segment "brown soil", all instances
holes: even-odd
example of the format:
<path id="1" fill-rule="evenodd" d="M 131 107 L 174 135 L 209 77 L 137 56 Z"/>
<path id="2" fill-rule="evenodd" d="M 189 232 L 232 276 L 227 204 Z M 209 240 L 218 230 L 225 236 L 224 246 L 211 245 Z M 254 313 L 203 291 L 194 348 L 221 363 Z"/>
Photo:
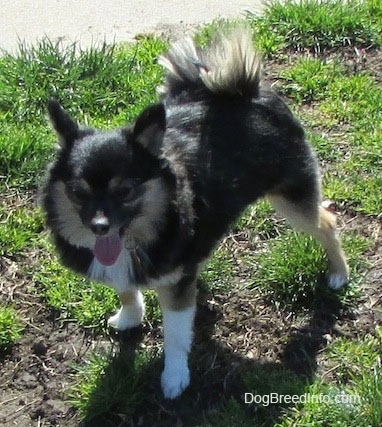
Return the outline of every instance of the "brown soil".
<path id="1" fill-rule="evenodd" d="M 191 359 L 192 385 L 178 402 L 166 402 L 161 396 L 159 378 L 162 361 L 160 357 L 148 364 L 142 376 L 143 380 L 151 379 L 145 385 L 148 399 L 140 405 L 129 420 L 118 414 L 118 407 L 107 416 L 82 423 L 68 400 L 68 394 L 75 381 L 74 363 L 83 363 L 90 351 L 114 347 L 121 358 L 143 344 L 150 348 L 160 349 L 161 330 L 159 325 L 149 325 L 118 337 L 94 336 L 73 324 L 57 321 L 57 315 L 44 305 L 27 271 L 32 253 L 16 259 L 0 258 L 0 294 L 2 302 L 10 302 L 21 311 L 25 328 L 22 338 L 7 354 L 0 355 L 0 424 L 6 427 L 57 426 L 67 427 L 167 426 L 203 425 L 203 411 L 218 407 L 231 396 L 242 401 L 243 386 L 240 382 L 240 372 L 263 373 L 285 368 L 309 381 L 315 372 L 325 370 L 325 365 L 321 351 L 333 337 L 342 336 L 357 339 L 375 332 L 375 327 L 382 324 L 382 296 L 379 286 L 382 279 L 382 224 L 379 220 L 352 214 L 344 207 L 341 218 L 346 228 L 353 228 L 373 242 L 366 256 L 370 266 L 363 272 L 362 288 L 363 296 L 361 304 L 354 310 L 345 309 L 336 298 L 317 297 L 314 310 L 297 315 L 278 310 L 256 294 L 245 291 L 235 294 L 204 294 L 200 296 L 195 332 L 195 341 Z M 349 67 L 370 70 L 381 81 L 381 52 L 352 51 L 344 53 Z M 269 416 L 271 420 L 278 420 L 277 407 Z M 246 274 L 239 271 L 238 276 Z"/>

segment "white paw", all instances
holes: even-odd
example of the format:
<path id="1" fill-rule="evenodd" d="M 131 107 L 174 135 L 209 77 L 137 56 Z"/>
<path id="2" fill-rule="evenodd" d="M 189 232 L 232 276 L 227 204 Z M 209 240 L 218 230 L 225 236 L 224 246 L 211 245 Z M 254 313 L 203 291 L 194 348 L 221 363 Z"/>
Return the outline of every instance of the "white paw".
<path id="1" fill-rule="evenodd" d="M 143 307 L 137 306 L 122 306 L 115 315 L 111 316 L 108 320 L 108 325 L 113 328 L 121 331 L 126 329 L 135 327 L 139 326 L 143 319 L 144 312 Z"/>
<path id="2" fill-rule="evenodd" d="M 346 285 L 348 284 L 349 280 L 348 275 L 345 273 L 331 273 L 329 276 L 328 281 L 328 285 L 331 289 L 336 290 L 338 290 L 342 288 Z"/>
<path id="3" fill-rule="evenodd" d="M 190 382 L 190 373 L 188 367 L 183 368 L 185 369 L 177 370 L 165 369 L 162 374 L 161 379 L 162 390 L 165 398 L 168 399 L 174 399 L 181 395 L 181 394 L 188 386 Z"/>

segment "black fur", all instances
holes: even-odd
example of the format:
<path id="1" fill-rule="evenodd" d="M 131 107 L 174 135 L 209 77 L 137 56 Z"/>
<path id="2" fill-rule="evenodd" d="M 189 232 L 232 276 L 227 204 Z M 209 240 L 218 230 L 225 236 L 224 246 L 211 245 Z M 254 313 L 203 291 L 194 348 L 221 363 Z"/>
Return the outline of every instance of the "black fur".
<path id="1" fill-rule="evenodd" d="M 192 260 L 196 262 L 207 256 L 216 243 L 247 205 L 268 193 L 281 192 L 295 198 L 317 191 L 317 168 L 315 159 L 306 141 L 302 128 L 281 99 L 269 91 L 261 90 L 258 99 L 236 100 L 212 96 L 203 100 L 193 99 L 192 95 L 180 93 L 178 97 L 164 97 L 167 113 L 167 130 L 164 143 L 164 156 L 170 160 L 171 167 L 179 182 L 178 199 L 182 200 L 184 188 L 192 199 L 193 212 L 187 214 L 194 218 L 194 235 L 190 242 L 183 260 Z M 184 204 L 191 204 L 187 197 Z"/>
<path id="2" fill-rule="evenodd" d="M 50 101 L 48 111 L 61 140 L 61 148 L 49 172 L 43 191 L 43 204 L 47 217 L 47 223 L 53 234 L 64 264 L 86 275 L 92 258 L 91 247 L 83 248 L 80 242 L 68 241 L 59 225 L 61 220 L 54 206 L 59 196 L 53 190 L 55 182 L 62 181 L 75 207 L 75 185 L 83 178 L 92 189 L 92 202 L 86 205 L 79 199 L 75 208 L 84 227 L 88 227 L 88 220 L 98 207 L 120 227 L 122 233 L 128 232 L 131 221 L 142 213 L 142 200 L 145 190 L 144 184 L 153 179 L 160 179 L 166 195 L 158 220 L 155 239 L 138 237 L 133 255 L 134 275 L 126 279 L 142 285 L 181 266 L 186 271 L 197 271 L 196 266 L 208 257 L 215 246 L 247 205 L 268 194 L 279 193 L 292 200 L 307 199 L 317 200 L 319 194 L 317 164 L 300 124 L 280 97 L 271 91 L 258 86 L 247 93 L 234 94 L 207 90 L 200 79 L 196 77 L 194 82 L 175 82 L 163 95 L 162 102 L 144 111 L 133 126 L 113 131 L 103 131 L 80 128 L 56 101 Z M 132 187 L 132 203 L 122 206 L 117 195 L 110 196 L 109 183 L 116 176 L 129 180 Z"/>

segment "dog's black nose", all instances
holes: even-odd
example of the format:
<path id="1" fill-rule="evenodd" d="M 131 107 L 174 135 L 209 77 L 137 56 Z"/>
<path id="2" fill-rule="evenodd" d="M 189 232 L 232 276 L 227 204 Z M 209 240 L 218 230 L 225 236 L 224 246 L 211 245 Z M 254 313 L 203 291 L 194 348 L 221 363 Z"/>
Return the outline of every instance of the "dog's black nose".
<path id="1" fill-rule="evenodd" d="M 94 234 L 99 235 L 99 236 L 104 235 L 108 233 L 110 229 L 110 226 L 108 218 L 103 215 L 97 215 L 91 220 L 90 227 Z"/>
<path id="2" fill-rule="evenodd" d="M 107 234 L 110 229 L 110 226 L 107 224 L 94 224 L 96 225 L 91 225 L 91 230 L 97 235 L 103 235 Z"/>

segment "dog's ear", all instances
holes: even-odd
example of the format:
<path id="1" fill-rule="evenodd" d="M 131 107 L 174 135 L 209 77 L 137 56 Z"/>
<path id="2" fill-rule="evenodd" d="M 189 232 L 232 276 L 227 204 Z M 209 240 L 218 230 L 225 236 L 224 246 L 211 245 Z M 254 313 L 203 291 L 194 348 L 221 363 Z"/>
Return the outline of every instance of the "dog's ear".
<path id="1" fill-rule="evenodd" d="M 133 138 L 154 156 L 158 156 L 160 154 L 164 135 L 166 127 L 166 117 L 164 105 L 162 103 L 158 103 L 147 108 L 140 114 L 135 123 L 133 130 Z"/>
<path id="2" fill-rule="evenodd" d="M 47 107 L 50 119 L 52 124 L 58 135 L 60 144 L 63 146 L 71 146 L 76 138 L 78 138 L 79 134 L 79 127 L 76 121 L 71 118 L 69 114 L 65 111 L 58 101 L 54 99 L 50 99 L 48 102 Z"/>

